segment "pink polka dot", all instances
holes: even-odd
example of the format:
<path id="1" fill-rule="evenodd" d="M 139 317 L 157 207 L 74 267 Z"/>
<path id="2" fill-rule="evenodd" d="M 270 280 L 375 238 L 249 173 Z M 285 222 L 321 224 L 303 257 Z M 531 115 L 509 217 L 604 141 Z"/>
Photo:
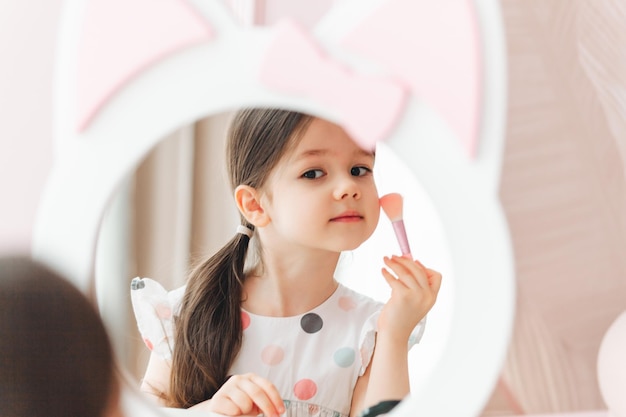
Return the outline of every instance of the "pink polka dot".
<path id="1" fill-rule="evenodd" d="M 311 399 L 315 395 L 317 391 L 317 387 L 314 381 L 307 379 L 302 379 L 295 384 L 294 389 L 294 393 L 297 398 L 304 401 Z"/>
<path id="2" fill-rule="evenodd" d="M 284 358 L 284 352 L 282 348 L 278 346 L 274 345 L 270 345 L 266 347 L 262 350 L 261 358 L 263 363 L 271 366 L 279 364 Z"/>
<path id="3" fill-rule="evenodd" d="M 144 337 L 144 341 L 145 345 L 149 348 L 148 349 L 152 351 L 153 349 L 153 345 L 149 339 L 145 338 Z"/>
<path id="4" fill-rule="evenodd" d="M 241 314 L 242 326 L 243 330 L 247 329 L 249 326 L 251 321 L 250 317 L 248 313 L 244 311 L 242 311 Z"/>
<path id="5" fill-rule="evenodd" d="M 342 310 L 347 311 L 354 309 L 356 307 L 356 303 L 353 298 L 345 296 L 341 297 L 340 297 L 338 302 L 339 306 Z"/>
<path id="6" fill-rule="evenodd" d="M 156 310 L 157 316 L 162 319 L 169 319 L 171 316 L 171 309 L 169 305 L 163 303 L 159 303 L 155 308 Z"/>

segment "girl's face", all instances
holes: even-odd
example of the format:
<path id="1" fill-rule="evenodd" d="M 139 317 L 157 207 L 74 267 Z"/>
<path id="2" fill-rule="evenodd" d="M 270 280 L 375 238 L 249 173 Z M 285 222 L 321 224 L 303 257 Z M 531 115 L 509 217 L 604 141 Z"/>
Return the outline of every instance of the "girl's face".
<path id="1" fill-rule="evenodd" d="M 373 177 L 374 154 L 363 150 L 355 144 L 341 127 L 325 120 L 314 118 L 296 147 L 285 155 L 272 172 L 264 188 L 262 204 L 271 221 L 268 225 L 272 230 L 272 235 L 282 237 L 285 243 L 336 252 L 355 249 L 372 235 L 378 223 L 380 212 L 379 198 Z"/>

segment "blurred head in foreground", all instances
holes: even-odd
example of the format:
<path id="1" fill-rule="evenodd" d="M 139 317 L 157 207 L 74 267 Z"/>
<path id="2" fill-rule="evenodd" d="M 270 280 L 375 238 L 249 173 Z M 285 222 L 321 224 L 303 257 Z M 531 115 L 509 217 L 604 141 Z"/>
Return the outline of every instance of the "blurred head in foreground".
<path id="1" fill-rule="evenodd" d="M 86 416 L 119 416 L 119 386 L 116 378 L 112 348 L 105 328 L 93 304 L 71 283 L 41 264 L 26 257 L 0 257 L 0 415 L 15 417 L 45 415 L 49 417 Z"/>

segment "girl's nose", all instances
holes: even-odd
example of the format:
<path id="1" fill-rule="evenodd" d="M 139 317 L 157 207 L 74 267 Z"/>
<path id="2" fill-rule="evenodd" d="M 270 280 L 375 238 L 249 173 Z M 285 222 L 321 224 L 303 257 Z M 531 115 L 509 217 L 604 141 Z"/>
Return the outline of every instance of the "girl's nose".
<path id="1" fill-rule="evenodd" d="M 335 187 L 333 194 L 335 199 L 355 198 L 356 199 L 360 198 L 360 191 L 359 187 L 354 180 L 352 176 L 349 178 L 343 178 L 339 181 Z"/>

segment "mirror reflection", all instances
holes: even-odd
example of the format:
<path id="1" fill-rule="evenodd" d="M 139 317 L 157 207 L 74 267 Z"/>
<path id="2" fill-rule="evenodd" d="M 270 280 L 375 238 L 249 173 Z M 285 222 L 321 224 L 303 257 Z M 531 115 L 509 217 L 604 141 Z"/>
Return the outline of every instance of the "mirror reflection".
<path id="1" fill-rule="evenodd" d="M 241 175 L 229 186 L 225 161 L 226 129 L 233 117 L 231 113 L 211 116 L 176 132 L 157 146 L 119 193 L 105 217 L 98 248 L 97 277 L 99 303 L 105 319 L 125 321 L 126 326 L 111 326 L 119 356 L 143 387 L 169 406 L 187 407 L 196 404 L 228 415 L 229 407 L 244 407 L 230 400 L 202 402 L 222 390 L 244 391 L 252 385 L 261 387 L 270 402 L 251 403 L 270 414 L 272 407 L 309 407 L 349 416 L 354 391 L 356 408 L 374 404 L 381 390 L 392 389 L 385 397 L 402 398 L 410 386 L 425 383 L 447 337 L 452 301 L 453 278 L 441 226 L 433 206 L 411 173 L 382 143 L 374 154 L 357 148 L 339 127 L 324 120 L 286 113 L 257 112 L 248 116 L 243 132 L 268 130 L 268 120 L 280 116 L 294 124 L 284 135 L 284 151 L 265 140 L 268 149 L 259 153 L 257 139 L 239 164 L 248 176 L 257 177 L 265 170 L 266 178 L 249 184 Z M 204 312 L 206 305 L 225 289 L 209 295 L 201 290 L 208 276 L 200 265 L 232 239 L 235 245 L 251 244 L 245 267 L 241 265 L 241 292 L 228 312 Z M 176 341 L 186 337 L 163 329 L 171 325 L 172 306 L 178 314 L 183 305 L 190 312 L 201 310 L 208 316 L 194 323 L 194 314 L 182 316 L 195 336 L 211 319 L 216 323 L 200 343 L 222 360 L 221 369 L 211 368 L 213 363 L 202 364 L 216 381 L 182 384 L 202 388 L 189 393 L 183 385 L 172 401 L 170 372 L 178 372 L 179 378 L 187 380 L 192 376 L 184 371 L 200 364 L 187 361 L 197 347 L 177 358 Z M 374 357 L 373 335 L 381 319 L 392 333 L 418 344 L 410 350 L 406 386 L 368 387 L 370 372 L 390 372 L 397 380 L 395 345 Z M 384 261 L 382 257 L 401 254 L 391 224 L 379 209 L 378 196 L 397 191 L 404 196 L 404 219 L 414 256 L 434 271 L 403 265 L 404 259 Z M 398 302 L 396 320 L 384 320 L 384 304 L 409 288 L 403 280 L 437 279 L 439 272 L 446 276 L 435 307 L 429 310 L 435 299 L 411 306 Z M 128 284 L 134 275 L 153 279 L 134 282 L 139 303 L 153 312 L 143 319 L 139 312 L 139 331 L 130 305 Z M 116 289 L 117 283 L 104 278 L 112 273 L 130 277 Z M 198 289 L 195 305 L 191 290 L 182 298 L 188 275 L 192 277 L 188 287 Z M 255 230 L 252 239 L 237 230 L 239 224 Z M 273 164 L 255 157 L 279 152 Z M 109 300 L 129 299 L 126 310 Z M 311 368 L 310 363 L 323 363 L 326 358 L 329 366 Z M 254 371 L 254 379 L 228 376 L 243 375 Z M 300 371 L 288 376 L 283 367 Z M 149 340 L 162 333 L 168 339 Z M 242 334 L 242 346 L 238 349 L 238 334 Z M 345 388 L 339 396 L 335 384 Z M 280 133 L 284 122 L 271 132 Z M 230 328 L 218 327 L 229 320 Z M 380 273 L 384 266 L 392 275 Z"/>

